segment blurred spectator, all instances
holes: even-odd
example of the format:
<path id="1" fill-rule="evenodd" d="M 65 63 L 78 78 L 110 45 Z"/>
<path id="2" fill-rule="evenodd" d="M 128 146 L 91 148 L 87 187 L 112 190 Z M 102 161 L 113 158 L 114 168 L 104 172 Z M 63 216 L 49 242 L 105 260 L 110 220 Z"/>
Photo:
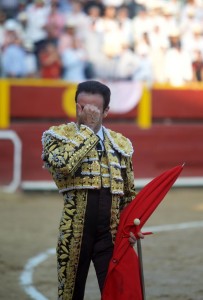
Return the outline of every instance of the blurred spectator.
<path id="1" fill-rule="evenodd" d="M 149 41 L 150 47 L 153 51 L 154 50 L 162 48 L 167 48 L 169 46 L 169 42 L 167 34 L 162 31 L 160 25 L 155 23 L 156 24 L 152 24 L 152 26 L 151 30 L 148 34 Z"/>
<path id="2" fill-rule="evenodd" d="M 89 26 L 94 25 L 95 25 L 95 23 L 101 16 L 101 9 L 96 5 L 92 5 L 88 7 L 87 11 L 86 15 L 87 13 L 88 22 Z"/>
<path id="3" fill-rule="evenodd" d="M 15 18 L 17 12 L 18 6 L 18 4 L 19 0 L 1 0 L 0 3 L 0 9 L 4 11 L 6 15 L 7 18 Z"/>
<path id="4" fill-rule="evenodd" d="M 126 4 L 128 8 L 129 12 L 129 17 L 132 19 L 136 17 L 139 13 L 141 11 L 146 9 L 144 2 L 144 1 L 129 0 L 125 2 L 127 3 Z"/>
<path id="5" fill-rule="evenodd" d="M 103 16 L 96 21 L 95 26 L 95 30 L 100 34 L 101 34 L 103 42 L 102 43 L 102 50 L 105 56 L 110 57 L 115 57 L 115 58 L 120 55 L 122 49 L 122 45 L 124 40 L 124 36 L 120 30 L 119 24 L 116 18 L 116 8 L 113 6 L 107 6 L 104 12 L 104 16 Z"/>
<path id="6" fill-rule="evenodd" d="M 180 12 L 181 12 L 183 8 L 185 3 L 184 2 L 184 1 L 175 0 L 172 0 L 165 2 L 166 6 L 167 6 L 174 16 L 176 16 L 176 20 L 178 18 L 180 18 Z"/>
<path id="7" fill-rule="evenodd" d="M 140 38 L 134 41 L 134 47 L 140 47 L 138 46 L 142 45 L 146 46 L 150 51 L 151 45 L 151 43 L 150 45 L 152 39 L 149 38 L 149 33 L 147 32 L 143 32 L 143 33 L 140 37 Z"/>
<path id="8" fill-rule="evenodd" d="M 19 53 L 25 52 L 27 65 L 29 70 L 24 76 L 40 76 L 39 67 L 39 52 L 43 57 L 46 44 L 54 44 L 56 48 L 56 54 L 63 58 L 61 68 L 66 71 L 56 76 L 68 75 L 65 78 L 71 78 L 67 67 L 68 63 L 72 74 L 80 73 L 80 77 L 73 74 L 72 78 L 92 78 L 96 77 L 105 80 L 127 80 L 137 80 L 143 78 L 149 82 L 153 81 L 163 83 L 167 81 L 176 85 L 184 84 L 192 79 L 192 73 L 201 67 L 199 50 L 203 56 L 203 0 L 152 0 L 148 1 L 144 0 L 85 0 L 81 1 L 67 0 L 0 0 L 0 51 Z M 176 37 L 168 36 L 173 28 L 177 28 L 179 31 L 178 42 Z M 77 61 L 77 67 L 81 62 L 81 70 L 76 72 L 71 64 Z M 192 80 L 199 80 L 201 71 L 197 71 L 196 78 L 194 75 Z M 134 53 L 131 48 L 135 46 L 136 52 L 144 48 L 143 53 Z M 21 40 L 22 44 L 17 45 L 16 40 Z M 37 73 L 34 64 L 37 59 Z M 6 48 L 11 45 L 12 52 Z M 174 68 L 174 61 L 179 67 Z M 136 65 L 135 73 L 131 74 L 134 69 Z M 50 55 L 46 53 L 45 57 Z M 147 67 L 149 68 L 147 76 Z M 14 76 L 23 76 L 18 74 Z"/>
<path id="9" fill-rule="evenodd" d="M 41 40 L 39 44 L 41 44 L 43 46 L 46 44 L 51 42 L 53 44 L 58 45 L 58 37 L 59 39 L 58 29 L 57 25 L 53 23 L 47 23 L 45 26 L 46 33 L 46 37 L 42 40 Z"/>
<path id="10" fill-rule="evenodd" d="M 183 47 L 185 51 L 187 51 L 191 58 L 192 58 L 194 51 L 194 50 L 198 49 L 203 55 L 203 29 L 201 24 L 195 23 L 192 27 L 190 33 L 191 34 L 188 34 L 183 37 L 182 38 Z"/>
<path id="11" fill-rule="evenodd" d="M 38 77 L 38 68 L 36 56 L 34 53 L 34 46 L 31 41 L 26 41 L 24 44 L 24 48 L 26 53 L 25 58 L 26 73 L 26 77 L 31 78 Z"/>
<path id="12" fill-rule="evenodd" d="M 153 73 L 152 64 L 149 53 L 149 50 L 147 46 L 141 45 L 135 49 L 138 56 L 138 61 L 137 66 L 134 73 L 132 77 L 132 79 L 136 81 L 140 81 L 146 83 L 148 87 L 152 87 L 151 86 L 154 81 L 154 77 Z"/>
<path id="13" fill-rule="evenodd" d="M 89 10 L 93 7 L 97 7 L 99 10 L 99 15 L 102 16 L 104 12 L 105 6 L 106 5 L 104 5 L 102 0 L 88 0 L 90 1 L 85 1 L 84 4 L 83 9 L 86 14 L 89 14 Z"/>
<path id="14" fill-rule="evenodd" d="M 188 7 L 187 11 L 186 9 L 185 11 L 184 18 L 183 16 L 180 20 L 180 26 L 181 34 L 182 38 L 185 38 L 185 36 L 191 35 L 192 31 L 193 24 L 196 23 L 195 10 L 195 8 L 193 7 Z"/>
<path id="15" fill-rule="evenodd" d="M 183 22 L 187 21 L 187 20 L 191 21 L 188 19 L 193 18 L 196 19 L 197 15 L 198 15 L 199 5 L 197 0 L 185 0 L 184 3 L 185 1 L 184 6 L 183 4 L 179 13 L 180 15 L 180 21 Z"/>
<path id="16" fill-rule="evenodd" d="M 40 50 L 39 55 L 39 69 L 41 78 L 59 79 L 61 77 L 61 73 L 62 69 L 61 60 L 56 46 L 52 43 L 48 43 Z"/>
<path id="17" fill-rule="evenodd" d="M 26 66 L 25 62 L 26 58 L 26 54 L 24 48 L 23 48 L 20 40 L 16 37 L 15 37 L 13 41 L 5 47 L 2 53 L 2 73 L 3 77 L 17 78 L 21 78 L 26 76 Z"/>
<path id="18" fill-rule="evenodd" d="M 154 26 L 154 31 L 156 32 L 151 31 L 151 33 L 147 33 L 147 32 L 143 33 L 142 37 L 135 43 L 135 50 L 138 49 L 138 51 L 144 49 L 145 54 L 147 54 L 149 59 L 150 59 L 150 68 L 152 68 L 153 72 L 153 78 L 154 82 L 164 83 L 165 81 L 164 60 L 165 62 L 165 52 L 169 45 L 169 43 L 168 39 L 160 34 L 159 29 L 158 31 L 159 26 Z"/>
<path id="19" fill-rule="evenodd" d="M 139 63 L 139 59 L 135 53 L 132 49 L 130 45 L 126 43 L 123 43 L 122 47 L 122 51 L 119 57 L 117 64 L 115 75 L 115 79 L 120 80 L 132 80 L 134 74 Z"/>
<path id="20" fill-rule="evenodd" d="M 27 15 L 25 11 L 21 11 L 21 12 L 17 14 L 16 20 L 17 20 L 20 26 L 21 30 L 21 37 L 22 41 L 27 41 L 25 40 L 30 39 L 27 31 Z"/>
<path id="21" fill-rule="evenodd" d="M 34 2 L 28 6 L 26 10 L 27 18 L 27 33 L 31 40 L 32 38 L 32 42 L 36 44 L 45 39 L 47 35 L 47 32 L 45 26 L 47 23 L 48 18 L 50 11 L 50 7 L 46 5 L 45 4 L 45 0 L 34 0 Z"/>
<path id="22" fill-rule="evenodd" d="M 132 21 L 129 17 L 129 11 L 127 7 L 123 5 L 118 8 L 117 11 L 116 17 L 118 22 L 120 31 L 123 36 L 123 39 L 127 44 L 132 45 L 133 45 L 133 32 Z"/>
<path id="23" fill-rule="evenodd" d="M 105 56 L 114 58 L 119 57 L 122 51 L 122 45 L 124 41 L 125 41 L 123 36 L 119 29 L 115 29 L 110 31 L 110 30 L 104 34 L 103 33 L 103 37 L 102 50 Z"/>
<path id="24" fill-rule="evenodd" d="M 171 47 L 166 51 L 165 62 L 165 69 L 166 81 L 175 86 L 180 86 L 191 81 L 192 81 L 192 64 L 191 59 L 188 53 L 182 49 L 181 45 L 180 34 L 178 30 L 175 30 L 170 33 L 170 41 Z"/>
<path id="25" fill-rule="evenodd" d="M 72 3 L 72 9 L 69 13 L 65 14 L 66 21 L 69 22 L 73 21 L 75 25 L 75 30 L 78 37 L 83 38 L 87 29 L 88 29 L 88 24 L 89 24 L 87 15 L 83 10 L 83 8 L 82 3 L 74 1 Z"/>
<path id="26" fill-rule="evenodd" d="M 47 19 L 47 24 L 45 24 L 49 27 L 52 27 L 54 30 L 55 31 L 54 34 L 56 38 L 59 38 L 60 34 L 61 34 L 65 24 L 65 18 L 64 13 L 62 13 L 59 9 L 59 1 L 57 0 L 51 0 L 51 7 L 50 12 Z"/>
<path id="27" fill-rule="evenodd" d="M 62 62 L 64 70 L 63 71 L 63 79 L 68 80 L 66 81 L 77 82 L 82 81 L 86 79 L 85 72 L 85 70 L 87 62 L 87 58 L 85 50 L 83 48 L 77 38 L 74 38 L 72 42 L 72 46 L 64 50 L 61 56 L 62 58 Z"/>
<path id="28" fill-rule="evenodd" d="M 194 56 L 192 64 L 193 72 L 193 81 L 198 82 L 202 82 L 203 80 L 203 56 L 201 51 L 197 50 L 194 52 Z"/>
<path id="29" fill-rule="evenodd" d="M 12 19 L 9 19 L 4 22 L 3 32 L 2 49 L 3 49 L 13 42 L 15 39 L 19 39 L 22 40 L 22 31 L 19 24 L 16 20 Z"/>
<path id="30" fill-rule="evenodd" d="M 162 46 L 159 48 L 154 48 L 150 50 L 150 55 L 153 72 L 154 82 L 159 83 L 164 83 L 166 82 L 165 65 L 165 56 L 167 49 L 166 47 Z"/>
<path id="31" fill-rule="evenodd" d="M 62 13 L 66 13 L 72 10 L 72 2 L 74 1 L 68 0 L 60 0 L 58 1 L 59 5 L 59 9 Z"/>
<path id="32" fill-rule="evenodd" d="M 18 6 L 16 18 L 18 14 L 19 15 L 21 12 L 25 12 L 26 9 L 29 2 L 30 1 L 24 0 L 18 0 Z"/>
<path id="33" fill-rule="evenodd" d="M 116 8 L 113 6 L 106 6 L 104 9 L 104 13 L 102 17 L 97 20 L 95 25 L 96 29 L 96 31 L 100 32 L 104 35 L 109 32 L 113 32 L 114 30 L 118 30 L 119 26 L 118 27 L 118 23 L 116 19 Z"/>
<path id="34" fill-rule="evenodd" d="M 104 5 L 107 6 L 112 6 L 119 7 L 124 4 L 124 0 L 103 0 Z"/>
<path id="35" fill-rule="evenodd" d="M 178 27 L 177 14 L 177 9 L 174 2 L 174 6 L 172 5 L 172 1 L 168 1 L 165 5 L 162 10 L 162 15 L 163 19 L 162 20 L 160 29 L 162 33 L 162 35 L 168 36 L 168 35 L 172 28 Z"/>
<path id="36" fill-rule="evenodd" d="M 60 54 L 64 54 L 62 53 L 66 50 L 64 49 L 70 48 L 72 47 L 74 42 L 73 42 L 76 36 L 76 26 L 74 21 L 72 20 L 68 20 L 65 25 L 62 34 L 59 36 L 58 41 L 58 50 Z"/>
<path id="37" fill-rule="evenodd" d="M 87 54 L 87 58 L 89 62 L 88 65 L 89 66 L 86 70 L 87 72 L 86 76 L 89 78 L 92 78 L 98 75 L 96 71 L 99 60 L 100 61 L 101 57 L 103 54 L 102 52 L 103 34 L 99 32 L 97 32 L 95 26 L 96 22 L 100 17 L 100 9 L 96 6 L 90 6 L 89 10 L 88 11 L 88 30 L 86 30 L 84 38 L 84 43 L 83 43 L 85 50 Z"/>
<path id="38" fill-rule="evenodd" d="M 0 50 L 1 48 L 3 43 L 4 37 L 4 25 L 6 18 L 6 13 L 5 15 L 4 11 L 0 10 Z"/>
<path id="39" fill-rule="evenodd" d="M 133 18 L 133 34 L 134 40 L 135 42 L 141 38 L 145 32 L 149 33 L 151 29 L 151 21 L 149 17 L 149 15 L 146 9 L 143 9 L 139 11 L 136 17 Z"/>

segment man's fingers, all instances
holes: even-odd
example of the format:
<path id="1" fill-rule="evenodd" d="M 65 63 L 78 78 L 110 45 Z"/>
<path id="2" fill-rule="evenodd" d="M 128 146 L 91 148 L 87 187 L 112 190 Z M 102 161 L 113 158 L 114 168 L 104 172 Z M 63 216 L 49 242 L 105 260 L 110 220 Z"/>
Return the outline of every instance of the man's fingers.
<path id="1" fill-rule="evenodd" d="M 134 234 L 131 232 L 130 231 L 129 244 L 130 242 L 131 246 L 134 246 L 136 242 L 136 238 Z"/>
<path id="2" fill-rule="evenodd" d="M 138 236 L 142 239 L 144 238 L 144 234 L 143 236 L 142 232 L 138 232 Z"/>
<path id="3" fill-rule="evenodd" d="M 137 239 L 133 233 L 131 231 L 130 234 L 129 241 L 132 246 L 135 245 L 135 244 L 137 240 Z M 138 237 L 142 239 L 144 238 L 144 234 L 143 236 L 142 232 L 138 232 Z"/>

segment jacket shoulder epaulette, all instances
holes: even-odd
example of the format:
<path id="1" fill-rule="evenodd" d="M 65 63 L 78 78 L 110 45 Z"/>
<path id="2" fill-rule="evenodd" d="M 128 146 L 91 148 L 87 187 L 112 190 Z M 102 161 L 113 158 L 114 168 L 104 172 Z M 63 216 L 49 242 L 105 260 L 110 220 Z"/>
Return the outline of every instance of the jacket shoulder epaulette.
<path id="1" fill-rule="evenodd" d="M 58 140 L 66 142 L 74 136 L 77 130 L 77 127 L 75 123 L 74 122 L 70 122 L 72 123 L 57 125 L 59 126 L 52 126 L 47 130 L 43 133 L 42 140 L 42 144 L 43 142 L 47 136 L 51 136 Z"/>
<path id="2" fill-rule="evenodd" d="M 132 155 L 134 151 L 131 141 L 126 137 L 120 133 L 113 131 L 109 129 L 104 128 L 104 131 L 107 135 L 112 144 L 114 149 L 115 149 L 123 155 L 126 156 L 132 156 Z"/>
<path id="3" fill-rule="evenodd" d="M 47 131 L 49 132 L 53 132 L 57 135 L 62 136 L 67 138 L 71 138 L 74 134 L 75 136 L 76 130 L 77 132 L 77 127 L 75 123 L 73 122 L 66 124 L 62 124 L 58 126 L 54 126 L 50 127 L 51 128 Z"/>

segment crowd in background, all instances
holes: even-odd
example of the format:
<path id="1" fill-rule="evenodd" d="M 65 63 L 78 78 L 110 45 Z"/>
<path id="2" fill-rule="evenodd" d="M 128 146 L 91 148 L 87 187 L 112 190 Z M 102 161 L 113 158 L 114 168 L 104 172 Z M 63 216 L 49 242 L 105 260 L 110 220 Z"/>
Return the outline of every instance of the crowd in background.
<path id="1" fill-rule="evenodd" d="M 154 83 L 169 83 L 176 86 L 195 81 L 203 81 L 203 0 L 190 0 L 186 1 L 170 0 L 141 0 L 137 1 L 113 0 L 89 0 L 84 1 L 58 0 L 0 0 L 0 71 L 1 77 L 18 78 L 43 78 L 62 79 L 75 82 L 93 78 L 98 78 L 102 80 L 127 80 L 144 81 L 150 85 Z"/>

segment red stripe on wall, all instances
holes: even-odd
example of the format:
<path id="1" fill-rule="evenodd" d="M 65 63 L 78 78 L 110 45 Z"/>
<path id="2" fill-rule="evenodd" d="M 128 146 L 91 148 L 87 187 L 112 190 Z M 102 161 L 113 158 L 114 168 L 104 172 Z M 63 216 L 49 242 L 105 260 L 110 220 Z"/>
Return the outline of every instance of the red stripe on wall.
<path id="1" fill-rule="evenodd" d="M 132 141 L 135 151 L 133 157 L 134 173 L 136 178 L 154 177 L 163 171 L 178 164 L 187 163 L 181 176 L 203 176 L 203 141 L 202 137 L 203 129 L 203 125 L 173 125 L 169 126 L 165 125 L 153 125 L 149 130 L 140 130 L 135 124 L 119 123 L 114 124 L 107 122 L 106 126 L 125 135 Z M 16 131 L 22 141 L 22 180 L 51 180 L 51 178 L 47 171 L 42 168 L 43 164 L 41 158 L 42 147 L 41 142 L 41 138 L 43 131 L 48 129 L 52 125 L 58 125 L 55 123 L 43 123 L 39 124 L 35 123 L 29 123 L 25 125 L 21 124 L 16 124 L 11 126 L 11 129 Z M 9 179 L 11 175 L 11 171 L 10 154 L 6 156 L 4 168 L 4 179 Z"/>

